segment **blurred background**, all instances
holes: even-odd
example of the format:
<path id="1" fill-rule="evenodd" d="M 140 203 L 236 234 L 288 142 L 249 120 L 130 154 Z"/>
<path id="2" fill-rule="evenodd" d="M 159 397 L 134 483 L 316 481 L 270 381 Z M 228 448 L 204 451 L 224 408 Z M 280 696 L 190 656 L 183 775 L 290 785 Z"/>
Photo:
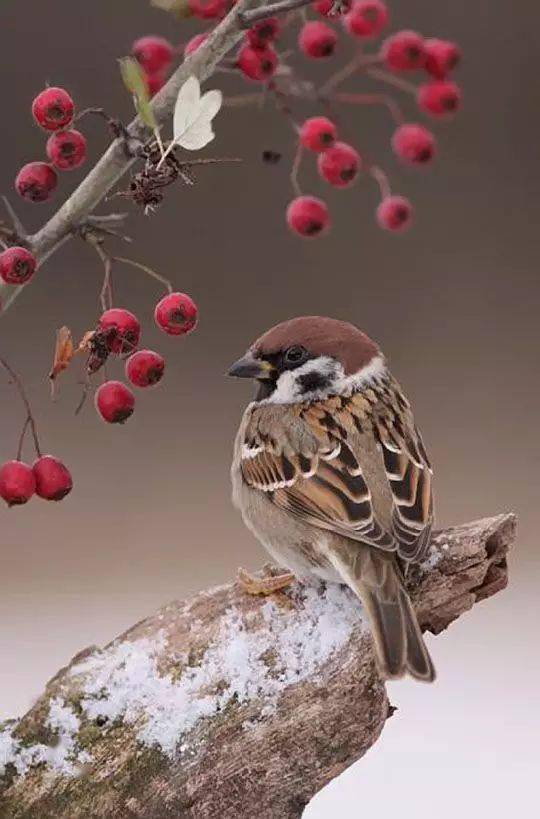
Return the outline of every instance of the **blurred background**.
<path id="1" fill-rule="evenodd" d="M 510 561 L 510 589 L 479 606 L 429 644 L 440 676 L 432 687 L 406 682 L 391 685 L 391 700 L 399 709 L 368 756 L 318 795 L 306 811 L 307 819 L 351 818 L 375 805 L 379 816 L 438 816 L 504 815 L 533 799 L 535 737 L 540 727 L 533 705 L 540 681 L 538 653 L 538 508 L 540 459 L 538 429 L 539 191 L 538 4 L 528 0 L 516 10 L 500 0 L 394 3 L 392 29 L 409 28 L 459 41 L 466 57 L 455 78 L 464 86 L 464 109 L 454 121 L 435 126 L 441 151 L 429 170 L 399 167 L 388 145 L 393 125 L 385 108 L 344 108 L 340 120 L 342 136 L 387 169 L 395 192 L 410 196 L 416 207 L 416 226 L 403 237 L 384 233 L 373 222 L 378 190 L 367 176 L 348 191 L 326 190 L 307 159 L 300 179 L 306 191 L 326 197 L 335 223 L 329 237 L 307 243 L 288 233 L 283 214 L 291 194 L 288 177 L 294 146 L 289 124 L 273 110 L 223 110 L 216 122 L 217 137 L 204 156 L 242 156 L 244 163 L 200 170 L 197 186 L 169 188 L 165 207 L 148 219 L 123 200 L 107 203 L 99 210 L 128 209 L 131 247 L 110 246 L 158 270 L 198 302 L 201 316 L 199 330 L 186 339 L 169 339 L 152 326 L 152 309 L 161 292 L 149 278 L 127 267 L 116 273 L 117 301 L 139 315 L 144 325 L 143 344 L 165 353 L 169 367 L 160 389 L 137 395 L 136 413 L 124 427 L 103 425 L 89 401 L 79 418 L 72 414 L 81 394 L 77 366 L 62 378 L 58 403 L 50 403 L 47 380 L 57 327 L 67 323 L 77 337 L 96 324 L 102 269 L 93 248 L 73 240 L 50 259 L 0 324 L 0 350 L 23 376 L 35 408 L 45 450 L 67 461 L 77 486 L 61 505 L 34 500 L 24 508 L 1 509 L 0 593 L 0 718 L 23 713 L 51 675 L 85 645 L 105 642 L 165 602 L 231 579 L 240 565 L 255 569 L 266 557 L 229 503 L 229 460 L 239 417 L 251 394 L 250 385 L 226 379 L 225 370 L 260 332 L 280 320 L 299 314 L 325 314 L 353 321 L 378 340 L 411 399 L 435 465 L 438 521 L 442 526 L 514 509 L 519 515 L 519 540 Z M 63 175 L 53 204 L 37 206 L 15 201 L 13 179 L 20 164 L 44 157 L 44 136 L 31 121 L 30 102 L 47 82 L 68 87 L 80 108 L 98 105 L 128 121 L 132 110 L 115 62 L 139 35 L 158 32 L 180 45 L 199 29 L 190 22 L 180 23 L 144 2 L 4 0 L 0 5 L 0 63 L 4 78 L 0 191 L 8 194 L 29 230 L 34 231 L 83 177 L 83 170 Z M 23 416 L 17 395 L 2 378 L 0 459 L 13 458 Z M 95 160 L 109 141 L 101 122 L 83 124 Z M 253 89 L 241 80 L 220 74 L 210 85 L 241 93 Z M 259 159 L 264 148 L 284 153 L 282 163 L 268 168 Z M 323 77 L 329 70 L 297 59 L 303 73 Z M 359 79 L 348 83 L 347 90 L 372 90 L 374 83 Z M 418 118 L 413 101 L 396 92 L 412 119 Z"/>

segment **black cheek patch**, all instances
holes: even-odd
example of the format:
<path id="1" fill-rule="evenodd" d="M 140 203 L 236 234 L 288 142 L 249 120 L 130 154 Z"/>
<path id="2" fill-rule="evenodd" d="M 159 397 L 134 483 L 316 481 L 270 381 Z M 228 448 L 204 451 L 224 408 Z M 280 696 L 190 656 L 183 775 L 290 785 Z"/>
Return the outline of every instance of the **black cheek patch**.
<path id="1" fill-rule="evenodd" d="M 315 372 L 308 372 L 297 377 L 296 381 L 301 391 L 306 393 L 309 392 L 326 389 L 331 386 L 333 379 L 324 374 Z"/>

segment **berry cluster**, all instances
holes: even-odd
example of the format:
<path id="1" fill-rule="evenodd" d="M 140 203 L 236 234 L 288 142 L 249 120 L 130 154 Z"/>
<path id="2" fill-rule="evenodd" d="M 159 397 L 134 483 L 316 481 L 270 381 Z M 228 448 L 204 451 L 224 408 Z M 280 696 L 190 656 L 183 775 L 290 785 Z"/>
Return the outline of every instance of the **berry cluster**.
<path id="1" fill-rule="evenodd" d="M 77 130 L 71 127 L 74 116 L 74 103 L 69 93 L 62 88 L 48 86 L 32 102 L 32 112 L 35 122 L 47 132 L 52 132 L 46 144 L 46 153 L 50 163 L 39 161 L 28 163 L 21 168 L 15 180 L 15 187 L 21 196 L 31 202 L 43 202 L 49 199 L 57 186 L 58 180 L 56 170 L 69 171 L 80 167 L 85 161 L 87 154 L 87 145 L 85 137 Z"/>
<path id="2" fill-rule="evenodd" d="M 393 116 L 395 127 L 390 142 L 393 152 L 402 163 L 413 166 L 428 165 L 436 153 L 436 141 L 432 132 L 421 123 L 407 120 L 393 97 L 389 93 L 343 94 L 337 88 L 350 76 L 363 76 L 414 95 L 419 112 L 430 117 L 441 118 L 454 114 L 461 104 L 461 89 L 449 76 L 459 62 L 460 52 L 454 43 L 440 39 L 424 38 L 415 31 L 403 30 L 387 36 L 383 42 L 368 53 L 364 49 L 384 34 L 390 23 L 390 11 L 383 0 L 315 0 L 297 18 L 300 22 L 296 40 L 298 53 L 305 58 L 329 62 L 347 43 L 341 41 L 339 28 L 355 43 L 356 52 L 350 61 L 318 88 L 301 79 L 286 54 L 281 55 L 278 46 L 286 27 L 277 16 L 259 19 L 246 32 L 232 63 L 246 80 L 264 85 L 269 96 L 273 96 L 277 106 L 291 120 L 298 140 L 291 178 L 297 196 L 287 206 L 286 217 L 290 230 L 303 237 L 313 237 L 323 234 L 330 225 L 329 208 L 320 197 L 303 195 L 297 180 L 302 150 L 316 153 L 318 173 L 322 180 L 337 189 L 353 186 L 362 169 L 378 182 L 381 198 L 376 210 L 376 222 L 384 229 L 395 232 L 405 230 L 412 223 L 413 207 L 407 198 L 392 193 L 386 174 L 358 151 L 356 147 L 341 139 L 334 119 L 327 116 L 313 116 L 300 123 L 295 120 L 290 104 L 306 90 L 306 97 L 330 105 L 336 103 L 385 104 Z M 203 20 L 220 20 L 231 6 L 228 0 L 187 0 L 193 15 Z M 184 57 L 193 54 L 206 40 L 209 34 L 205 31 L 194 36 L 184 47 Z M 429 79 L 416 86 L 404 78 L 414 72 L 424 72 Z M 153 41 L 155 52 L 160 53 L 159 38 L 142 38 Z M 279 161 L 280 154 L 267 150 L 264 157 L 273 156 Z M 146 71 L 149 66 L 141 59 Z"/>
<path id="3" fill-rule="evenodd" d="M 60 501 L 70 493 L 73 483 L 71 475 L 67 467 L 58 459 L 51 455 L 40 455 L 31 466 L 19 459 L 8 461 L 0 466 L 0 497 L 10 506 L 23 505 L 36 493 L 40 498 L 50 501 Z"/>
<path id="4" fill-rule="evenodd" d="M 101 368 L 111 354 L 125 359 L 125 375 L 130 384 L 139 388 L 151 387 L 161 381 L 165 370 L 165 359 L 158 353 L 148 349 L 137 350 L 141 334 L 141 326 L 137 317 L 125 308 L 110 308 L 103 313 L 96 329 L 87 340 L 88 352 L 87 373 L 91 375 Z M 195 328 L 198 318 L 197 306 L 188 295 L 177 292 L 169 292 L 155 307 L 154 316 L 157 326 L 168 335 L 179 336 L 188 334 Z M 123 423 L 134 413 L 135 397 L 131 388 L 119 380 L 106 380 L 97 390 L 95 396 L 95 406 L 102 419 L 109 423 Z"/>

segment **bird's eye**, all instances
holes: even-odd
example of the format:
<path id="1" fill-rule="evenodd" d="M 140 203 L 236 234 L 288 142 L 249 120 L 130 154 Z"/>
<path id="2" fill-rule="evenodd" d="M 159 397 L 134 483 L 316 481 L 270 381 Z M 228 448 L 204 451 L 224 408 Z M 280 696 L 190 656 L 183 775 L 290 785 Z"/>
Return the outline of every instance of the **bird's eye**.
<path id="1" fill-rule="evenodd" d="M 297 345 L 291 347 L 286 350 L 284 355 L 284 359 L 287 364 L 297 364 L 305 360 L 307 353 L 306 349 L 304 347 Z"/>

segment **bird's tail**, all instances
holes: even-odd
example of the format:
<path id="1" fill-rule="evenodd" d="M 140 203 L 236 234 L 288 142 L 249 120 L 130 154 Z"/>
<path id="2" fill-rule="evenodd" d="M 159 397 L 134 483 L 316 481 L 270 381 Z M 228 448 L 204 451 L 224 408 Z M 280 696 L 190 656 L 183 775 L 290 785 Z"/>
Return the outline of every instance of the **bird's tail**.
<path id="1" fill-rule="evenodd" d="M 354 543 L 354 552 L 347 550 L 347 556 L 335 555 L 334 564 L 346 583 L 359 597 L 368 613 L 378 664 L 383 675 L 387 678 L 399 678 L 407 673 L 419 680 L 430 682 L 435 679 L 435 670 L 424 640 L 412 605 L 404 586 L 400 570 L 394 555 L 378 552 L 372 547 Z"/>

